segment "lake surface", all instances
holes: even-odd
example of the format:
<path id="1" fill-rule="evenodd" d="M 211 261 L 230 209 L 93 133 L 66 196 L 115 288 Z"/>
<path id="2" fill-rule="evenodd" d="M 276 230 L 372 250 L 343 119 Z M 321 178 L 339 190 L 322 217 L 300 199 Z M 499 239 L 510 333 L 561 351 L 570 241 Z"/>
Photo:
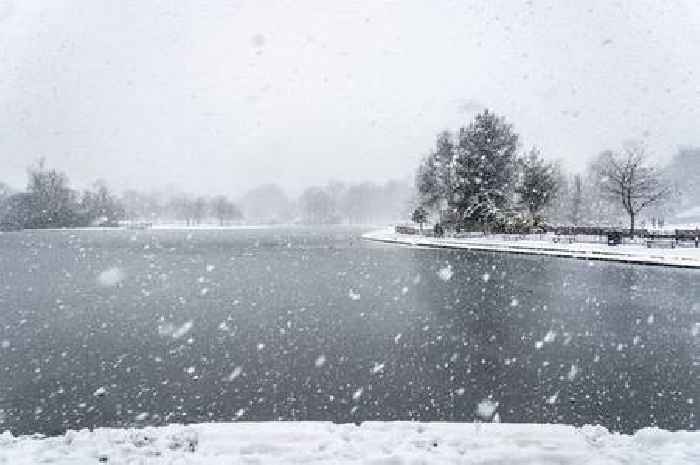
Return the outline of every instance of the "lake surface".
<path id="1" fill-rule="evenodd" d="M 625 433 L 653 425 L 671 429 L 697 429 L 699 357 L 700 271 L 471 251 L 422 249 L 361 241 L 359 228 L 206 231 L 43 231 L 0 234 L 0 431 L 58 434 L 70 428 L 237 420 L 431 420 L 474 421 L 478 403 L 491 399 L 502 422 L 554 422 L 572 424 L 599 424 Z"/>

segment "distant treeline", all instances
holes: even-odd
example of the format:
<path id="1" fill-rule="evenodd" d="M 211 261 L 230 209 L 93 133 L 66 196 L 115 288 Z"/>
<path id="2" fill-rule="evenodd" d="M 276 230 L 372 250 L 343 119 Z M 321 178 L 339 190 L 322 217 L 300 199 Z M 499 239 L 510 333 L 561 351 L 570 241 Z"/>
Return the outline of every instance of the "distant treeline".
<path id="1" fill-rule="evenodd" d="M 112 194 L 104 183 L 96 182 L 91 189 L 80 192 L 70 188 L 68 177 L 57 170 L 48 168 L 43 160 L 28 169 L 28 185 L 25 192 L 14 192 L 4 185 L 0 189 L 0 229 L 7 230 L 34 228 L 38 229 L 95 226 L 114 226 L 124 215 L 123 207 L 117 198 Z"/>
<path id="2" fill-rule="evenodd" d="M 334 182 L 306 189 L 297 200 L 289 198 L 281 188 L 273 184 L 262 185 L 248 192 L 235 202 L 223 195 L 208 197 L 187 194 L 173 188 L 161 191 L 127 190 L 120 195 L 109 189 L 105 182 L 99 181 L 84 191 L 73 189 L 66 174 L 48 166 L 43 160 L 28 169 L 28 183 L 25 191 L 16 191 L 0 182 L 0 230 L 88 227 L 112 227 L 127 223 L 176 223 L 191 226 L 206 224 L 227 225 L 245 222 L 252 224 L 291 223 L 323 224 L 388 222 L 404 217 L 411 208 L 414 196 L 410 182 L 390 181 L 381 185 L 370 183 L 349 184 Z"/>
<path id="3" fill-rule="evenodd" d="M 368 182 L 353 184 L 331 181 L 325 185 L 308 187 L 297 199 L 288 196 L 280 187 L 274 184 L 264 184 L 249 191 L 233 203 L 227 205 L 227 200 L 221 196 L 211 199 L 170 192 L 152 192 L 126 191 L 121 198 L 128 219 L 135 221 L 178 221 L 190 224 L 201 224 L 215 218 L 224 222 L 243 221 L 248 224 L 352 224 L 385 223 L 398 220 L 407 215 L 413 205 L 414 191 L 409 181 L 389 181 L 383 184 Z"/>
<path id="4" fill-rule="evenodd" d="M 299 204 L 302 222 L 314 224 L 349 223 L 356 224 L 378 224 L 397 220 L 405 217 L 410 214 L 415 195 L 414 191 L 408 182 L 390 181 L 382 185 L 367 182 L 358 184 L 345 184 L 337 182 L 332 182 L 324 186 L 311 187 L 305 190 L 300 197 Z"/>
<path id="5" fill-rule="evenodd" d="M 126 221 L 159 221 L 167 219 L 181 221 L 189 225 L 199 224 L 206 219 L 214 219 L 221 225 L 242 219 L 242 215 L 239 208 L 224 196 L 209 198 L 184 195 L 174 195 L 162 204 L 153 204 L 154 196 L 128 191 L 120 196 L 111 191 L 103 181 L 96 181 L 92 187 L 81 192 L 70 187 L 69 179 L 66 174 L 48 167 L 42 159 L 38 164 L 29 168 L 27 189 L 23 192 L 15 192 L 4 184 L 0 184 L 0 229 L 6 230 L 87 227 L 116 227 Z"/>

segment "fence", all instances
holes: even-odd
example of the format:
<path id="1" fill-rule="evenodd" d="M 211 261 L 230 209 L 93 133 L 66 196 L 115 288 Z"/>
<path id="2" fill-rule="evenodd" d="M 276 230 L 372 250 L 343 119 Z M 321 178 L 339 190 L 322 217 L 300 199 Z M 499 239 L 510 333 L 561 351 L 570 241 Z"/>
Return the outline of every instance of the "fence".
<path id="1" fill-rule="evenodd" d="M 658 231 L 643 229 L 635 229 L 633 235 L 629 229 L 595 227 L 589 226 L 547 226 L 543 227 L 511 226 L 470 225 L 465 228 L 455 228 L 452 237 L 459 238 L 471 238 L 495 236 L 500 236 L 504 239 L 528 239 L 528 235 L 535 239 L 543 239 L 546 234 L 553 234 L 555 241 L 566 240 L 573 242 L 607 243 L 609 234 L 619 235 L 624 243 L 635 243 L 652 240 L 672 240 L 680 246 L 693 246 L 698 247 L 700 243 L 700 229 L 678 229 L 671 231 Z M 401 234 L 433 236 L 433 231 L 430 227 L 421 231 L 414 226 L 402 225 L 395 227 L 395 231 Z"/>

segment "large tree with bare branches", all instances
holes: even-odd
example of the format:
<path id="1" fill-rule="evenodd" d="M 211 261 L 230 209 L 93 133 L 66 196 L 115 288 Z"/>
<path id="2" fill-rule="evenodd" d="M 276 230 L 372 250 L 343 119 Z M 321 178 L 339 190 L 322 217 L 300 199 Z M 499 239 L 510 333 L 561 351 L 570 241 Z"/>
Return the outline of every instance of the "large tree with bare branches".
<path id="1" fill-rule="evenodd" d="M 242 219 L 242 214 L 237 206 L 224 195 L 215 196 L 211 201 L 211 209 L 213 214 L 219 221 L 219 226 L 225 226 L 226 221 Z"/>
<path id="2" fill-rule="evenodd" d="M 630 219 L 630 234 L 634 237 L 635 220 L 638 214 L 647 207 L 661 203 L 671 195 L 672 191 L 671 186 L 665 182 L 660 171 L 649 163 L 644 146 L 640 144 L 635 143 L 626 145 L 622 152 L 607 151 L 602 153 L 596 163 L 596 169 L 600 180 L 599 184 L 603 194 L 607 195 L 611 200 L 622 204 Z"/>

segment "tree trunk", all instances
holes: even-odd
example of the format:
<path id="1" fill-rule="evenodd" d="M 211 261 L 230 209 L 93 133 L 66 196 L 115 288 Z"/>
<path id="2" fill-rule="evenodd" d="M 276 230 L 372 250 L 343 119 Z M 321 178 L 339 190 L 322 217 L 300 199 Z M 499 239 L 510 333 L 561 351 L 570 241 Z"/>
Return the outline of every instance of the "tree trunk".
<path id="1" fill-rule="evenodd" d="M 633 239 L 634 239 L 635 218 L 635 214 L 634 213 L 630 213 L 630 238 Z"/>

